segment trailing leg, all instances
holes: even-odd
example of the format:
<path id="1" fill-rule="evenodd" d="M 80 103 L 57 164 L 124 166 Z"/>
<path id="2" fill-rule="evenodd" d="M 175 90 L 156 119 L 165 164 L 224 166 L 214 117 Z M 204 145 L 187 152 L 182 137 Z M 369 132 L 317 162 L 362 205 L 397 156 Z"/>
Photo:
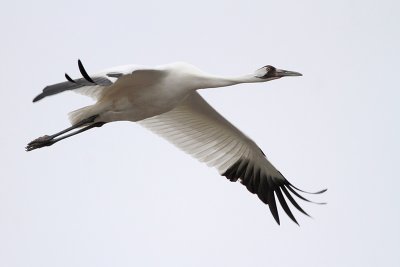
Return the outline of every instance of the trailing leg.
<path id="1" fill-rule="evenodd" d="M 95 122 L 94 124 L 94 120 L 99 116 L 97 115 L 90 117 L 79 122 L 72 126 L 52 135 L 45 135 L 34 140 L 29 143 L 26 147 L 26 151 L 31 151 L 35 149 L 41 148 L 46 146 L 50 146 L 59 141 L 83 132 L 95 127 L 100 127 L 104 125 L 106 123 L 102 122 Z M 89 125 L 76 131 L 66 135 L 62 135 L 73 130 L 81 127 L 87 124 L 88 124 L 90 124 Z"/>

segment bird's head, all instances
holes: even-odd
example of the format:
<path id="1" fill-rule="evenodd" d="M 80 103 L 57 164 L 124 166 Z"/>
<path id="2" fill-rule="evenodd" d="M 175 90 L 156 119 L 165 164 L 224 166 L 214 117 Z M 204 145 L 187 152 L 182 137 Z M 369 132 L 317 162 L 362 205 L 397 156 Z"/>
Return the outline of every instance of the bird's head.
<path id="1" fill-rule="evenodd" d="M 276 68 L 270 65 L 267 65 L 255 71 L 254 76 L 260 79 L 267 81 L 277 79 L 288 76 L 302 76 L 302 74 L 298 72 L 290 71 L 279 69 Z"/>

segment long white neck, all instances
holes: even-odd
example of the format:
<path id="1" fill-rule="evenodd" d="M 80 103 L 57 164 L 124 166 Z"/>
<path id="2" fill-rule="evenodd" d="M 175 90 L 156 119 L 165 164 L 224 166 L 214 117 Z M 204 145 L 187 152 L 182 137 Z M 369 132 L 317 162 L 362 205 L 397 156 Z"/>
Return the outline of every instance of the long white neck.
<path id="1" fill-rule="evenodd" d="M 249 83 L 264 82 L 265 80 L 255 77 L 254 74 L 250 74 L 234 77 L 224 77 L 216 76 L 205 74 L 200 74 L 202 75 L 197 75 L 192 78 L 192 81 L 196 89 L 214 88 L 218 87 L 222 87 L 234 85 L 242 83 Z"/>

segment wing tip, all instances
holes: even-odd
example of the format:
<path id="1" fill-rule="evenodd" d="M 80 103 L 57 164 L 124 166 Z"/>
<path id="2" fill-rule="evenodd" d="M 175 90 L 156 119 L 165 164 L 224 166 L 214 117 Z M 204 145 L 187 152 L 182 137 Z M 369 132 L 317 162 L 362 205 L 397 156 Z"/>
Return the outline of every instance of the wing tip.
<path id="1" fill-rule="evenodd" d="M 310 192 L 304 191 L 294 186 L 282 176 L 283 177 L 274 177 L 266 175 L 256 171 L 249 173 L 243 173 L 241 166 L 246 164 L 243 163 L 252 164 L 246 159 L 239 159 L 220 175 L 227 177 L 231 182 L 240 179 L 242 184 L 245 185 L 250 192 L 257 195 L 261 201 L 268 205 L 271 213 L 278 225 L 280 225 L 280 219 L 275 198 L 275 194 L 279 201 L 280 205 L 290 219 L 299 226 L 300 225 L 292 213 L 284 197 L 299 211 L 305 215 L 312 218 L 308 213 L 304 211 L 294 199 L 292 194 L 305 201 L 317 204 L 327 204 L 324 202 L 314 202 L 307 199 L 302 196 L 297 192 L 295 190 L 305 193 L 314 194 L 321 194 L 327 191 L 327 188 L 316 192 Z M 249 168 L 253 170 L 257 168 Z M 280 191 L 282 190 L 284 194 Z"/>

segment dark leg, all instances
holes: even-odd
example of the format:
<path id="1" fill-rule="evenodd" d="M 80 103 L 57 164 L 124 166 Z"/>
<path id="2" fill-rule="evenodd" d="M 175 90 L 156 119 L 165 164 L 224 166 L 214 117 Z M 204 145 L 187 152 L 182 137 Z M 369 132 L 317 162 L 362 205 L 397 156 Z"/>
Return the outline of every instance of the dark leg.
<path id="1" fill-rule="evenodd" d="M 26 151 L 29 151 L 46 146 L 50 146 L 59 141 L 83 132 L 95 127 L 100 127 L 104 125 L 106 123 L 102 122 L 98 122 L 94 123 L 92 122 L 96 119 L 97 115 L 88 118 L 70 127 L 55 134 L 51 135 L 46 135 L 38 138 L 30 142 L 26 147 Z M 57 137 L 63 134 L 80 127 L 89 123 L 93 123 L 85 127 L 69 134 L 56 138 Z"/>

